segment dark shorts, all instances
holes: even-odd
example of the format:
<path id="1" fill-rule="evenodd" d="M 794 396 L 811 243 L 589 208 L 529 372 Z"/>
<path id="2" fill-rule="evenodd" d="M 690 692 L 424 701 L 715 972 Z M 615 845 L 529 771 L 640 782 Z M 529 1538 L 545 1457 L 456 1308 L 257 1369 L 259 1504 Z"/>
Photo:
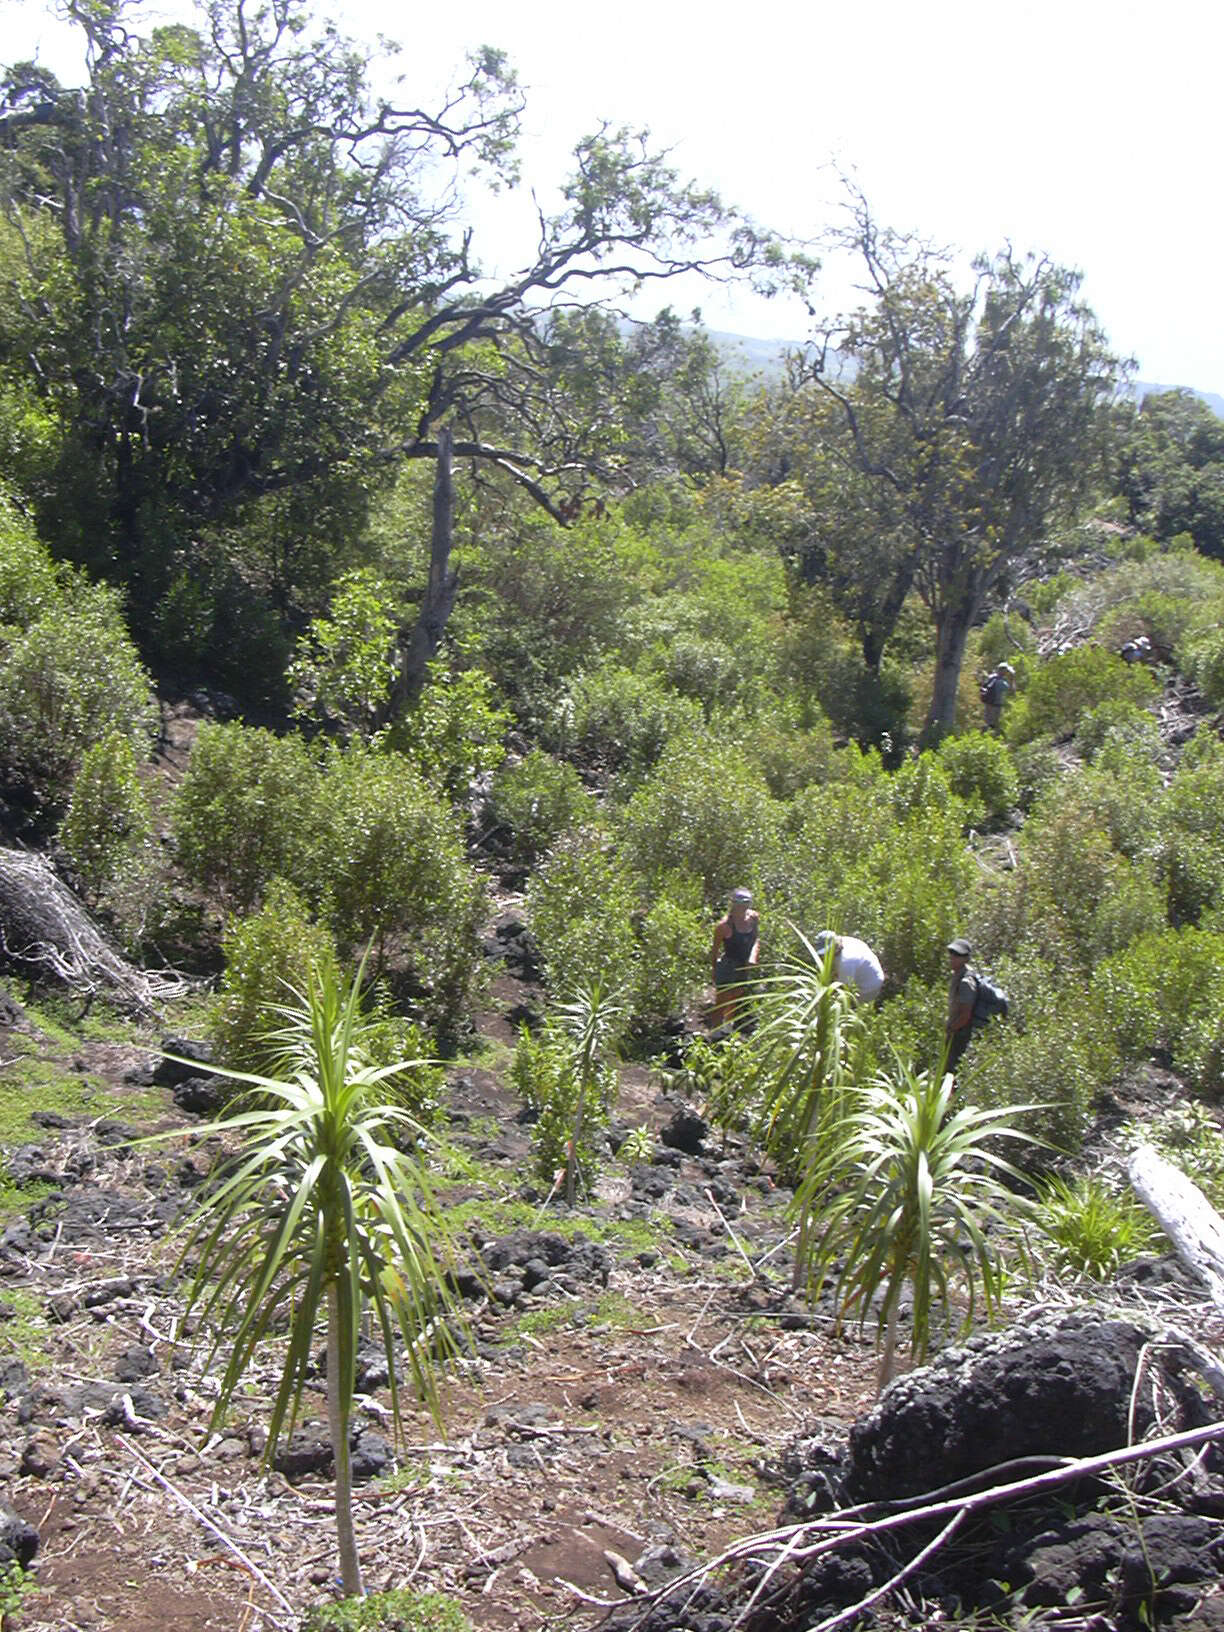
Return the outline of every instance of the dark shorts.
<path id="1" fill-rule="evenodd" d="M 715 968 L 715 985 L 718 990 L 744 985 L 752 979 L 755 969 L 753 965 L 738 966 L 726 958 L 719 958 Z"/>

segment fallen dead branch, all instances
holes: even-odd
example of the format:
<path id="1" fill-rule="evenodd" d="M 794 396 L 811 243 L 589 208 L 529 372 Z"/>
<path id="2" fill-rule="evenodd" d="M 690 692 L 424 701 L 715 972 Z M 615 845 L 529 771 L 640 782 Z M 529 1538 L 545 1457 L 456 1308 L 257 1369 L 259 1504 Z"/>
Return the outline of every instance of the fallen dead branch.
<path id="1" fill-rule="evenodd" d="M 733 1624 L 739 1627 L 786 1565 L 803 1564 L 846 1545 L 883 1536 L 915 1524 L 945 1521 L 939 1535 L 908 1565 L 865 1598 L 812 1630 L 829 1632 L 875 1605 L 945 1544 L 968 1518 L 979 1512 L 1009 1502 L 1034 1498 L 1077 1480 L 1090 1478 L 1117 1468 L 1182 1450 L 1193 1450 L 1224 1437 L 1224 1420 L 1194 1430 L 1165 1436 L 1091 1457 L 1059 1459 L 1058 1467 L 942 1500 L 918 1499 L 904 1508 L 875 1518 L 860 1518 L 862 1506 L 747 1537 L 706 1563 L 683 1574 L 640 1600 L 643 1612 L 630 1628 L 642 1625 L 654 1604 L 690 1586 L 696 1588 L 713 1574 L 738 1563 L 753 1562 L 763 1569 L 761 1577 Z M 988 1478 L 992 1470 L 984 1470 L 980 1478 Z"/>

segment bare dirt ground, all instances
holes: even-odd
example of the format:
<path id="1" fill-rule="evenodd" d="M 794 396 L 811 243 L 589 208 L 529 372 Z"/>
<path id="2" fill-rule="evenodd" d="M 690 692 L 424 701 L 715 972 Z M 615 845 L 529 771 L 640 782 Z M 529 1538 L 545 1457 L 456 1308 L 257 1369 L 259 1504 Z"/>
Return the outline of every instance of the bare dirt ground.
<path id="1" fill-rule="evenodd" d="M 649 1169 L 663 1194 L 635 1202 L 627 1173 L 611 1167 L 585 1211 L 606 1252 L 606 1272 L 502 1305 L 493 1297 L 475 1310 L 476 1356 L 462 1364 L 446 1398 L 444 1434 L 425 1413 L 409 1413 L 407 1445 L 356 1493 L 358 1535 L 368 1588 L 409 1587 L 453 1594 L 478 1629 L 590 1628 L 625 1591 L 632 1564 L 644 1575 L 715 1555 L 725 1543 L 775 1522 L 783 1492 L 766 1470 L 796 1435 L 846 1426 L 875 1394 L 871 1346 L 790 1300 L 781 1199 L 767 1178 L 717 1150 Z M 0 1421 L 0 1471 L 8 1504 L 39 1530 L 38 1591 L 7 1624 L 32 1632 L 174 1632 L 295 1627 L 299 1615 L 336 1591 L 331 1485 L 323 1472 L 288 1479 L 260 1462 L 272 1374 L 256 1377 L 222 1435 L 207 1435 L 211 1386 L 181 1322 L 167 1235 L 209 1160 L 195 1145 L 194 1122 L 170 1110 L 183 1131 L 166 1145 L 131 1148 L 112 1124 L 47 1126 L 39 1164 L 53 1193 L 5 1233 L 0 1272 L 0 1380 L 8 1399 Z M 529 1138 L 498 1072 L 470 1064 L 448 1073 L 454 1135 L 503 1178 L 506 1198 L 520 1193 L 528 1176 Z M 535 993 L 501 973 L 479 1029 L 503 1049 L 513 1035 L 511 1018 Z M 618 1118 L 658 1126 L 670 1113 L 644 1069 L 626 1069 Z M 130 1050 L 83 1044 L 79 1065 L 123 1091 Z M 386 1389 L 373 1388 L 362 1404 L 363 1423 L 390 1442 Z M 323 1378 L 307 1404 L 306 1436 L 323 1432 Z M 7 1334 L 21 1321 L 36 1328 L 39 1353 L 31 1354 Z M 559 1217 L 555 1204 L 537 1222 L 547 1232 Z"/>

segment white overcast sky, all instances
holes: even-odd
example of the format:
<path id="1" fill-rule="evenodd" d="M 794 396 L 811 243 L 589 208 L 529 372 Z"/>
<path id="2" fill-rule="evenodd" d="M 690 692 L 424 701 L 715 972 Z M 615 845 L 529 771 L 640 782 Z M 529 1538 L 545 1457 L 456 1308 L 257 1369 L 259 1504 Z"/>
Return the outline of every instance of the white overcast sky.
<path id="1" fill-rule="evenodd" d="M 527 90 L 523 183 L 545 192 L 562 177 L 572 142 L 600 119 L 648 126 L 685 174 L 713 185 L 763 224 L 810 238 L 831 221 L 837 192 L 830 161 L 853 173 L 880 220 L 970 252 L 1012 243 L 1082 269 L 1084 290 L 1118 351 L 1137 357 L 1141 379 L 1224 393 L 1224 329 L 1217 295 L 1224 263 L 1221 130 L 1224 6 L 1188 0 L 875 0 L 874 5 L 629 1 L 600 11 L 569 0 L 464 0 L 408 7 L 379 0 L 323 8 L 349 34 L 368 43 L 381 33 L 406 43 L 397 68 L 424 102 L 457 70 L 467 49 L 486 42 L 506 49 Z M 676 292 L 678 310 L 699 301 L 710 327 L 794 340 L 807 333 L 801 310 L 707 289 Z M 0 57 L 8 61 L 35 54 L 70 80 L 61 31 L 36 0 L 0 0 Z M 186 0 L 157 0 L 159 18 L 187 13 Z M 824 300 L 834 309 L 845 299 L 833 275 Z"/>

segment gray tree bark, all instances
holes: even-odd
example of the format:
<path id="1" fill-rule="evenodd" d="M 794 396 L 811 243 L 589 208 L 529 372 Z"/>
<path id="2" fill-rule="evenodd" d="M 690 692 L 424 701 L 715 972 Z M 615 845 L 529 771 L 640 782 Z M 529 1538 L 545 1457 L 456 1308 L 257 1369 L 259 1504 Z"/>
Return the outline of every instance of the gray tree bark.
<path id="1" fill-rule="evenodd" d="M 449 427 L 438 432 L 435 473 L 430 570 L 423 600 L 415 625 L 407 636 L 401 639 L 396 675 L 388 710 L 389 719 L 398 718 L 421 691 L 425 678 L 427 665 L 436 655 L 455 602 L 458 585 L 458 572 L 450 568 L 450 556 L 453 545 L 453 488 L 452 465 L 453 437 Z"/>
<path id="2" fill-rule="evenodd" d="M 1207 1284 L 1213 1303 L 1224 1310 L 1224 1221 L 1193 1182 L 1175 1166 L 1164 1159 L 1151 1146 L 1141 1145 L 1133 1153 L 1128 1164 L 1128 1176 L 1133 1189 L 1172 1241 L 1178 1256 L 1187 1267 Z"/>

